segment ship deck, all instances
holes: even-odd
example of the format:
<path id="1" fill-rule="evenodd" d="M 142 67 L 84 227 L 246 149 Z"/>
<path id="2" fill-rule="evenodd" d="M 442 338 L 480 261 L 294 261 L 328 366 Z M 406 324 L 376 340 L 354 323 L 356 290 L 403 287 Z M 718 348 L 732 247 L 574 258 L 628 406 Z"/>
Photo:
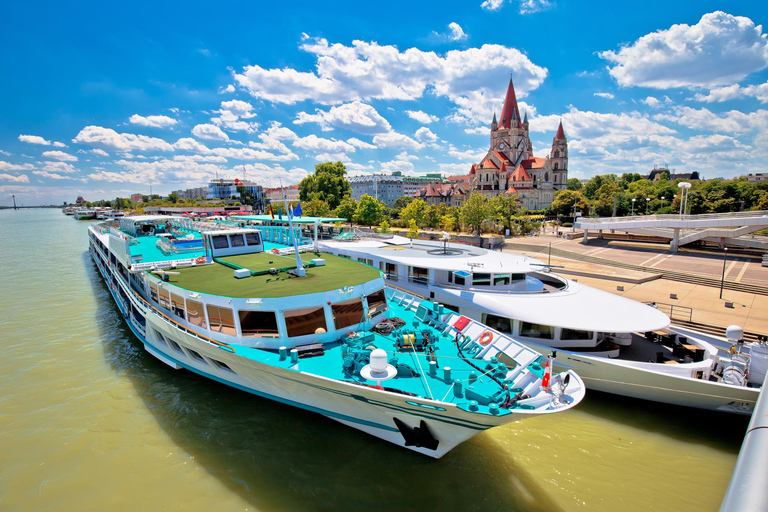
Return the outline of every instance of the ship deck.
<path id="1" fill-rule="evenodd" d="M 353 286 L 377 279 L 381 275 L 379 270 L 362 263 L 324 253 L 302 253 L 301 258 L 306 266 L 312 258 L 323 258 L 326 265 L 306 268 L 306 277 L 299 278 L 284 272 L 274 275 L 267 272 L 272 268 L 291 269 L 296 267 L 295 255 L 284 256 L 264 252 L 218 258 L 211 264 L 177 269 L 178 273 L 169 275 L 169 283 L 187 290 L 206 294 L 240 298 L 276 298 L 316 293 L 335 290 L 342 286 Z M 239 279 L 234 277 L 234 268 L 240 267 L 252 271 L 251 277 Z"/>

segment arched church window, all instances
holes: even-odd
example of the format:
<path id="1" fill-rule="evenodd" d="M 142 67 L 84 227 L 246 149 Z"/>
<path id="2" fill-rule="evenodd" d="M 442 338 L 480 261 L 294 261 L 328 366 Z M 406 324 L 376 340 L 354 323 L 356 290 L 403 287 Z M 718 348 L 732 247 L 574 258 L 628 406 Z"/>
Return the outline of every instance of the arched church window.
<path id="1" fill-rule="evenodd" d="M 559 156 L 559 152 L 557 149 L 554 153 L 554 158 L 559 158 L 560 154 Z"/>
<path id="2" fill-rule="evenodd" d="M 557 170 L 558 168 L 558 163 L 555 163 L 554 165 L 554 169 Z"/>
<path id="3" fill-rule="evenodd" d="M 544 181 L 548 183 L 549 177 L 548 173 L 545 173 L 544 177 Z"/>

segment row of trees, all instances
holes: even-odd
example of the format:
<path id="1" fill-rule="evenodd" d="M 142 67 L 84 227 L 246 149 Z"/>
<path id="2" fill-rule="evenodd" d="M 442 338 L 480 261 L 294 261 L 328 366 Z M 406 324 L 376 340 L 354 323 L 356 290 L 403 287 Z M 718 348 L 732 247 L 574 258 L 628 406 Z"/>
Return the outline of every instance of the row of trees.
<path id="1" fill-rule="evenodd" d="M 595 176 L 584 184 L 577 179 L 568 179 L 567 189 L 558 193 L 549 209 L 549 213 L 555 215 L 571 215 L 574 210 L 588 216 L 614 216 L 679 213 L 680 209 L 681 194 L 678 185 L 682 180 L 670 181 L 666 179 L 651 181 L 636 173 L 627 173 L 620 176 L 613 174 Z M 742 177 L 732 180 L 692 181 L 688 196 L 688 213 L 693 214 L 734 212 L 749 210 L 768 210 L 768 182 L 751 183 Z"/>

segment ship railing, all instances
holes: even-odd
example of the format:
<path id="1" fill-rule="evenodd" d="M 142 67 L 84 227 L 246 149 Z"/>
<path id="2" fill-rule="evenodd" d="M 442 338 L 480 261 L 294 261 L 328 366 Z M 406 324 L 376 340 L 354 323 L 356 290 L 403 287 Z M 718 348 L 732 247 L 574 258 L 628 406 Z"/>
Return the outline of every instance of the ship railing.
<path id="1" fill-rule="evenodd" d="M 693 308 L 671 304 L 645 301 L 645 304 L 658 309 L 667 314 L 671 319 L 675 319 L 674 315 L 677 313 L 679 317 L 678 320 L 686 320 L 686 316 L 688 323 L 692 321 Z"/>
<path id="2" fill-rule="evenodd" d="M 143 307 L 144 313 L 151 312 L 172 326 L 180 329 L 186 333 L 207 343 L 212 344 L 221 348 L 235 353 L 235 350 L 229 345 L 210 338 L 195 331 L 177 322 L 153 306 L 146 300 L 138 294 L 125 283 L 118 279 L 118 281 L 122 287 L 128 290 L 132 295 L 132 296 L 140 301 L 139 305 Z"/>

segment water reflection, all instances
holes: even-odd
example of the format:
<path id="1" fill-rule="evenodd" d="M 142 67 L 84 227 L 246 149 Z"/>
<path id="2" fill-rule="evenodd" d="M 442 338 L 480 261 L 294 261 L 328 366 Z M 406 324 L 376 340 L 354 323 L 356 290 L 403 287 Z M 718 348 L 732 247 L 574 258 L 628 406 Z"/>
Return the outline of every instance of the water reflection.
<path id="1" fill-rule="evenodd" d="M 98 303 L 96 318 L 107 361 L 114 371 L 130 379 L 138 395 L 170 438 L 231 490 L 261 510 L 360 510 L 414 510 L 500 510 L 551 511 L 560 509 L 539 483 L 488 436 L 482 434 L 456 448 L 439 461 L 399 448 L 321 416 L 235 390 L 187 371 L 174 371 L 148 354 L 126 325 L 94 265 L 90 264 L 88 272 Z"/>

